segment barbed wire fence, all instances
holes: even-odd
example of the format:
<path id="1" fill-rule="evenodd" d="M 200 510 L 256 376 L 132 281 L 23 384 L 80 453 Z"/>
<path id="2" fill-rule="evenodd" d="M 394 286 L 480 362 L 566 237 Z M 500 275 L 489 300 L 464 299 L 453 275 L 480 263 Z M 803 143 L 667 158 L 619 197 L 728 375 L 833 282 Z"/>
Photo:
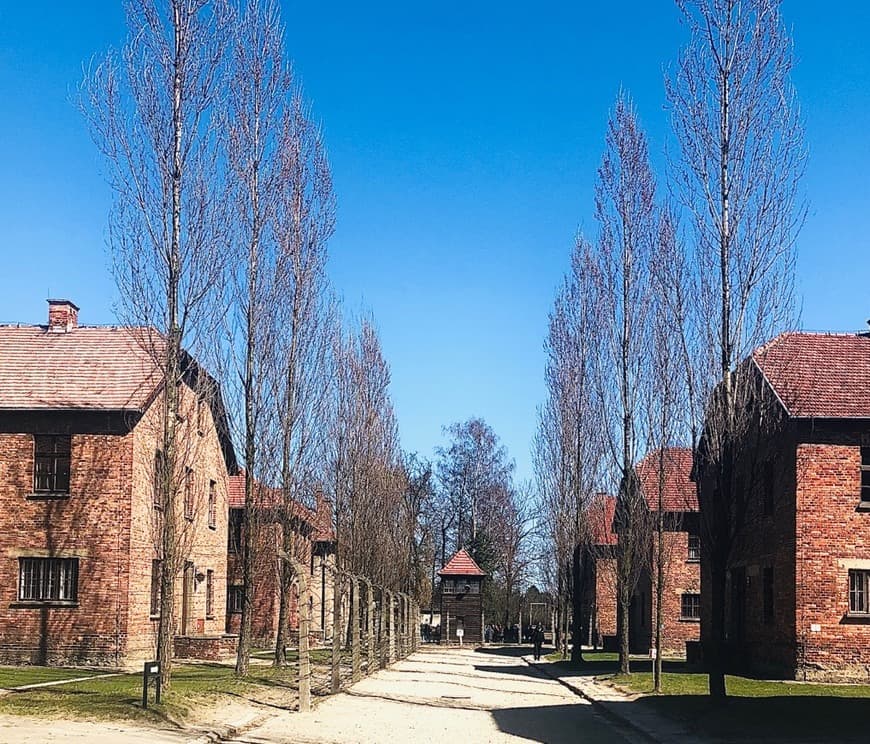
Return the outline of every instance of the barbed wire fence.
<path id="1" fill-rule="evenodd" d="M 299 625 L 298 670 L 299 711 L 310 711 L 312 695 L 321 696 L 338 693 L 364 678 L 408 656 L 419 648 L 420 607 L 417 601 L 407 594 L 389 589 L 376 583 L 368 577 L 330 567 L 333 580 L 331 619 L 331 639 L 327 637 L 324 629 L 323 648 L 313 649 L 317 638 L 311 629 L 312 600 L 309 579 L 305 571 L 299 572 Z"/>

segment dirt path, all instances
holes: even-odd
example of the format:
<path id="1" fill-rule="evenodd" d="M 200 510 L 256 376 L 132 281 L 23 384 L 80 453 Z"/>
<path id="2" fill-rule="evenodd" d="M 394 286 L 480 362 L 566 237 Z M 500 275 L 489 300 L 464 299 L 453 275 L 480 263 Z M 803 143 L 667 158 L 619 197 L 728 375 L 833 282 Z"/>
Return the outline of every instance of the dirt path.
<path id="1" fill-rule="evenodd" d="M 311 713 L 282 715 L 247 733 L 236 741 L 248 744 L 326 744 L 371 743 L 400 744 L 413 741 L 450 744 L 535 741 L 556 744 L 586 742 L 629 742 L 627 735 L 594 712 L 593 707 L 556 682 L 529 667 L 516 653 L 494 650 L 490 653 L 453 649 L 428 648 L 358 683 L 351 691 L 325 699 Z"/>

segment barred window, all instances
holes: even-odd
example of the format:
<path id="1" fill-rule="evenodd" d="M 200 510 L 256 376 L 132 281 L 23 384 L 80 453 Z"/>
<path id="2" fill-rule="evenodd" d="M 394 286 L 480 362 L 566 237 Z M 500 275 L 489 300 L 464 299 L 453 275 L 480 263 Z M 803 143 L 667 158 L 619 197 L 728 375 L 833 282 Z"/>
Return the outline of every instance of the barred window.
<path id="1" fill-rule="evenodd" d="M 866 570 L 849 570 L 849 612 L 853 614 L 870 614 L 870 571 Z"/>
<path id="2" fill-rule="evenodd" d="M 229 509 L 228 534 L 228 549 L 230 553 L 237 554 L 242 553 L 243 533 L 244 509 Z"/>
<path id="3" fill-rule="evenodd" d="M 696 593 L 685 593 L 681 595 L 681 619 L 700 619 L 700 594 Z"/>
<path id="4" fill-rule="evenodd" d="M 862 505 L 870 505 L 870 446 L 861 446 L 861 479 L 860 500 Z"/>
<path id="5" fill-rule="evenodd" d="M 206 617 L 210 618 L 214 616 L 214 571 L 209 568 L 206 572 Z"/>
<path id="6" fill-rule="evenodd" d="M 71 435 L 34 435 L 34 491 L 38 493 L 69 493 Z"/>
<path id="7" fill-rule="evenodd" d="M 688 545 L 687 560 L 693 562 L 700 561 L 701 555 L 700 536 L 696 534 L 688 534 Z"/>
<path id="8" fill-rule="evenodd" d="M 216 483 L 213 479 L 209 481 L 208 504 L 208 526 L 213 529 L 216 527 L 216 518 L 217 514 L 216 503 Z"/>
<path id="9" fill-rule="evenodd" d="M 228 585 L 227 590 L 227 610 L 228 614 L 238 614 L 242 612 L 244 601 L 244 586 L 240 585 Z"/>
<path id="10" fill-rule="evenodd" d="M 194 471 L 190 468 L 185 468 L 184 498 L 184 517 L 188 520 L 193 520 L 194 512 L 194 498 L 195 494 L 194 490 L 195 486 L 194 481 Z"/>
<path id="11" fill-rule="evenodd" d="M 78 566 L 79 558 L 19 558 L 19 601 L 77 601 Z"/>

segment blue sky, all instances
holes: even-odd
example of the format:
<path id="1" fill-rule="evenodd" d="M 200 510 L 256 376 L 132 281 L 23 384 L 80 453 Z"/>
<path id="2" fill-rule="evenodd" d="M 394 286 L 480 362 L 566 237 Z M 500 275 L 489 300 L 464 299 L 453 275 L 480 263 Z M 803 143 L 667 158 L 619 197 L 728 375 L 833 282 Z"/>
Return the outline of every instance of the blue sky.
<path id="1" fill-rule="evenodd" d="M 487 419 L 506 444 L 523 478 L 531 475 L 529 448 L 534 432 L 536 407 L 543 399 L 543 346 L 547 315 L 578 227 L 592 230 L 593 186 L 608 113 L 620 86 L 631 92 L 658 159 L 669 130 L 661 78 L 686 37 L 671 2 L 458 2 L 418 3 L 284 2 L 288 48 L 326 132 L 339 204 L 338 227 L 331 246 L 330 275 L 351 308 L 367 307 L 374 313 L 393 375 L 393 393 L 404 446 L 427 455 L 441 440 L 441 426 L 476 415 Z M 48 295 L 69 297 L 79 303 L 83 323 L 111 323 L 114 290 L 104 242 L 109 193 L 102 177 L 100 160 L 70 99 L 88 58 L 124 41 L 121 1 L 4 3 L 0 4 L 0 247 L 0 321 L 44 322 Z M 866 39 L 870 10 L 863 2 L 841 2 L 820 8 L 816 2 L 784 0 L 783 13 L 793 33 L 798 64 L 794 78 L 806 123 L 810 159 L 804 185 L 811 209 L 799 242 L 798 285 L 803 301 L 802 322 L 808 329 L 855 330 L 870 316 L 867 217 L 870 213 L 870 53 Z"/>

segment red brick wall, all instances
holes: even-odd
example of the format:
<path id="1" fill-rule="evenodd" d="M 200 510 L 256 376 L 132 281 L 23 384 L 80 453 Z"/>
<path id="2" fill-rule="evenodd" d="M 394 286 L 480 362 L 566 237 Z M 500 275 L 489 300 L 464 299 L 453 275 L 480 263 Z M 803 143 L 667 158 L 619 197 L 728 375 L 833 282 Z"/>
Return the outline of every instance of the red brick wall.
<path id="1" fill-rule="evenodd" d="M 50 664 L 67 661 L 116 664 L 124 657 L 127 645 L 127 584 L 132 435 L 73 434 L 71 441 L 71 473 L 69 498 L 54 500 L 35 500 L 26 498 L 33 490 L 33 435 L 4 433 L 0 435 L 0 507 L 7 516 L 0 538 L 0 660 Z M 18 603 L 19 557 L 79 557 L 78 601 L 76 606 L 29 606 Z M 37 415 L 45 431 L 55 431 L 50 414 Z"/>
<path id="2" fill-rule="evenodd" d="M 612 558 L 598 558 L 596 562 L 595 581 L 595 605 L 597 636 L 600 645 L 603 636 L 615 636 L 617 632 L 616 566 L 616 560 Z"/>
<path id="3" fill-rule="evenodd" d="M 226 468 L 210 409 L 205 405 L 198 415 L 195 394 L 184 385 L 181 405 L 183 420 L 178 424 L 179 472 L 188 467 L 193 471 L 193 519 L 184 517 L 183 486 L 178 494 L 176 522 L 180 529 L 178 579 L 176 583 L 175 614 L 177 632 L 183 635 L 182 620 L 183 562 L 193 563 L 196 572 L 206 576 L 208 569 L 214 572 L 214 592 L 213 615 L 206 615 L 206 580 L 194 581 L 190 597 L 187 634 L 219 636 L 225 632 L 226 620 L 228 486 Z M 154 456 L 162 437 L 162 397 L 157 397 L 135 429 L 134 452 L 134 482 L 131 518 L 130 599 L 128 609 L 128 654 L 134 659 L 149 657 L 155 653 L 158 618 L 150 616 L 152 560 L 157 557 L 159 511 L 155 510 L 153 503 Z M 215 527 L 209 526 L 208 493 L 210 480 L 216 481 Z"/>
<path id="4" fill-rule="evenodd" d="M 681 617 L 682 597 L 684 593 L 700 593 L 700 562 L 688 560 L 688 532 L 675 530 L 664 532 L 664 557 L 665 577 L 662 608 L 663 612 L 662 649 L 664 654 L 673 655 L 684 655 L 687 641 L 697 641 L 700 637 L 700 620 L 686 620 Z M 657 544 L 654 548 L 653 569 L 651 579 L 651 608 L 652 616 L 650 626 L 655 629 L 656 606 L 655 575 Z"/>
<path id="5" fill-rule="evenodd" d="M 823 443 L 799 445 L 797 452 L 798 473 L 796 526 L 797 536 L 797 588 L 796 617 L 797 641 L 803 652 L 799 659 L 798 676 L 809 679 L 861 679 L 865 681 L 870 677 L 870 619 L 849 618 L 848 568 L 870 569 L 870 513 L 857 510 L 860 494 L 860 439 L 856 434 L 852 444 Z"/>

